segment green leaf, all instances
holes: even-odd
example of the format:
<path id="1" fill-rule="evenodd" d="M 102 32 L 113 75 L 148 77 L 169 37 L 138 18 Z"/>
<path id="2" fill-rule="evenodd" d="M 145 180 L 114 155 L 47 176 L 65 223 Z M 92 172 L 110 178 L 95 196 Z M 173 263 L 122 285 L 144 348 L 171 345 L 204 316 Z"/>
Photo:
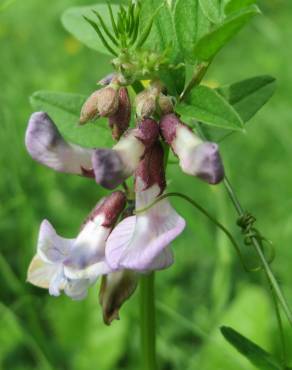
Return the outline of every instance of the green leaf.
<path id="1" fill-rule="evenodd" d="M 229 327 L 222 327 L 221 332 L 226 340 L 233 346 L 253 364 L 261 370 L 281 370 L 282 367 L 273 356 L 264 350 L 256 344 L 233 329 Z"/>
<path id="2" fill-rule="evenodd" d="M 237 113 L 229 103 L 216 91 L 206 86 L 201 85 L 193 90 L 191 93 L 187 103 L 179 103 L 176 107 L 176 111 L 187 118 L 194 119 L 203 123 L 223 129 L 236 130 L 241 130 L 243 126 L 243 122 Z"/>
<path id="3" fill-rule="evenodd" d="M 80 110 L 86 98 L 86 97 L 78 94 L 74 94 L 46 91 L 36 91 L 30 98 L 31 104 L 35 110 L 46 111 L 56 124 L 62 135 L 68 140 L 80 145 L 90 147 L 102 147 L 112 145 L 112 141 L 110 135 L 110 130 L 107 129 L 107 123 L 105 119 L 100 119 L 95 123 L 89 123 L 83 126 L 78 126 Z"/>
<path id="4" fill-rule="evenodd" d="M 219 26 L 199 40 L 195 46 L 194 51 L 195 55 L 201 60 L 205 61 L 209 61 L 227 44 L 229 40 L 245 26 L 247 22 L 257 14 L 259 14 L 259 10 L 256 6 L 252 6 L 240 12 L 233 16 L 226 18 L 224 22 Z"/>
<path id="5" fill-rule="evenodd" d="M 174 20 L 176 33 L 178 44 L 183 55 L 185 60 L 191 64 L 195 62 L 195 54 L 193 53 L 193 49 L 198 40 L 208 33 L 210 28 L 210 22 L 204 14 L 199 3 L 199 0 L 177 0 L 174 11 Z"/>
<path id="6" fill-rule="evenodd" d="M 165 3 L 163 7 L 154 18 L 153 25 L 149 36 L 145 44 L 149 48 L 157 51 L 161 53 L 167 53 L 167 55 L 171 64 L 176 65 L 184 61 L 183 56 L 181 55 L 176 36 L 174 27 L 174 23 L 171 8 L 166 1 L 156 0 L 143 0 L 141 12 L 141 30 L 144 30 L 149 22 L 155 10 L 161 7 L 162 2 Z M 167 86 L 170 94 L 177 95 L 183 90 L 184 86 L 185 72 L 185 68 L 180 68 L 176 70 L 170 69 L 169 68 L 162 71 L 160 77 Z"/>
<path id="7" fill-rule="evenodd" d="M 62 23 L 65 29 L 71 33 L 74 37 L 87 46 L 92 49 L 96 50 L 101 53 L 111 55 L 111 54 L 100 39 L 92 27 L 85 21 L 84 16 L 92 20 L 100 25 L 99 21 L 93 14 L 92 10 L 96 11 L 100 14 L 102 18 L 104 23 L 111 33 L 114 33 L 111 20 L 109 11 L 107 5 L 103 4 L 90 5 L 92 6 L 74 7 L 70 8 L 64 12 L 61 18 Z M 112 5 L 113 12 L 114 16 L 118 11 L 118 5 Z"/>
<path id="8" fill-rule="evenodd" d="M 227 3 L 224 9 L 226 15 L 239 11 L 251 5 L 256 3 L 257 0 L 231 0 L 231 1 Z"/>
<path id="9" fill-rule="evenodd" d="M 275 91 L 276 85 L 276 80 L 272 77 L 267 75 L 263 75 L 243 80 L 230 85 L 221 87 L 217 89 L 218 92 L 225 98 L 226 98 L 238 113 L 244 122 L 249 121 L 266 102 L 271 98 Z"/>
<path id="10" fill-rule="evenodd" d="M 213 23 L 215 23 L 215 24 L 220 22 L 221 4 L 222 0 L 199 0 L 200 5 L 206 17 Z"/>

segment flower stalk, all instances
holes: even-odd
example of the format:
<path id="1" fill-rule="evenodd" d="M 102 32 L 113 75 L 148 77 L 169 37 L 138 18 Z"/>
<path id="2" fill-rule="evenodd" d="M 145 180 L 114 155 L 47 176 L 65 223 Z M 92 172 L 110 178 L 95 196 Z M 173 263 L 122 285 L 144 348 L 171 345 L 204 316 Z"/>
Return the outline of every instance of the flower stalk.
<path id="1" fill-rule="evenodd" d="M 140 277 L 140 318 L 141 350 L 141 364 L 142 362 L 141 370 L 157 370 L 156 347 L 156 330 L 155 307 L 155 274 L 153 271 L 151 274 Z"/>

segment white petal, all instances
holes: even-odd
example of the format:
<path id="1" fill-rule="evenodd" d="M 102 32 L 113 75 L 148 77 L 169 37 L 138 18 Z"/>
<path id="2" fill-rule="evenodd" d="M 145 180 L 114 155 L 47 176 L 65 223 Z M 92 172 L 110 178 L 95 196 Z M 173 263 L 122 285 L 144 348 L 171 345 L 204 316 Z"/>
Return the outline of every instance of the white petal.
<path id="1" fill-rule="evenodd" d="M 29 266 L 27 276 L 27 281 L 32 284 L 41 288 L 49 289 L 50 281 L 51 281 L 53 277 L 58 271 L 58 267 L 57 265 L 45 262 L 37 255 L 35 255 L 32 260 Z"/>
<path id="2" fill-rule="evenodd" d="M 109 266 L 105 261 L 103 261 L 93 264 L 86 268 L 82 269 L 73 269 L 75 268 L 65 266 L 64 270 L 65 276 L 69 279 L 73 280 L 86 279 L 93 283 L 97 280 L 99 276 L 105 275 L 111 272 L 112 270 Z"/>
<path id="3" fill-rule="evenodd" d="M 70 297 L 74 300 L 80 300 L 84 299 L 87 295 L 89 286 L 91 284 L 89 280 L 81 279 L 83 280 L 76 280 L 70 281 L 72 280 L 67 281 L 66 286 L 65 284 L 64 290 L 65 294 Z"/>
<path id="4" fill-rule="evenodd" d="M 62 290 L 65 288 L 67 281 L 66 277 L 64 275 L 63 267 L 60 263 L 58 266 L 57 264 L 57 271 L 52 278 L 50 282 L 49 289 L 49 294 L 53 296 L 58 296 L 60 295 Z"/>
<path id="5" fill-rule="evenodd" d="M 40 227 L 38 241 L 37 249 L 38 251 L 38 255 L 45 261 L 53 263 L 58 262 L 62 262 L 69 254 L 75 239 L 68 239 L 58 236 L 55 230 L 48 220 L 44 220 Z"/>

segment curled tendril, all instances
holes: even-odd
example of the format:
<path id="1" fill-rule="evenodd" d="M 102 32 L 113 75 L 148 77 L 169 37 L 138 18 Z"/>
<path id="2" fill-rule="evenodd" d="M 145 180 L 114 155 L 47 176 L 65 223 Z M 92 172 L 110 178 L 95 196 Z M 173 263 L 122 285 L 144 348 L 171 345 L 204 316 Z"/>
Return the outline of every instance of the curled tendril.
<path id="1" fill-rule="evenodd" d="M 250 267 L 245 263 L 244 258 L 240 250 L 240 248 L 230 231 L 208 212 L 205 208 L 200 205 L 194 200 L 186 195 L 177 192 L 173 192 L 164 194 L 159 197 L 154 201 L 144 208 L 142 209 L 135 210 L 135 214 L 143 213 L 151 208 L 156 204 L 162 200 L 169 197 L 178 197 L 183 199 L 189 203 L 206 216 L 210 220 L 220 229 L 222 230 L 229 239 L 235 249 L 236 252 L 245 271 L 250 272 L 260 271 L 263 267 L 260 265 L 254 267 Z M 245 220 L 241 220 L 242 229 L 246 230 L 246 236 L 248 231 L 250 233 L 250 229 L 249 225 L 254 225 L 249 222 L 249 223 Z M 266 238 L 261 237 L 261 243 Z M 250 234 L 249 236 L 251 239 L 252 235 Z M 259 233 L 257 231 L 257 237 Z M 247 239 L 244 241 L 247 242 Z"/>
<path id="2" fill-rule="evenodd" d="M 274 261 L 275 257 L 275 249 L 273 243 L 262 235 L 258 229 L 254 226 L 256 219 L 253 215 L 248 212 L 245 212 L 242 216 L 238 218 L 237 223 L 237 224 L 241 229 L 242 233 L 244 236 L 244 245 L 249 246 L 253 245 L 253 239 L 256 239 L 260 246 L 263 252 L 265 251 L 265 246 L 268 245 L 270 249 L 270 255 L 267 261 L 270 264 Z M 261 268 L 258 269 L 262 269 L 262 266 Z"/>

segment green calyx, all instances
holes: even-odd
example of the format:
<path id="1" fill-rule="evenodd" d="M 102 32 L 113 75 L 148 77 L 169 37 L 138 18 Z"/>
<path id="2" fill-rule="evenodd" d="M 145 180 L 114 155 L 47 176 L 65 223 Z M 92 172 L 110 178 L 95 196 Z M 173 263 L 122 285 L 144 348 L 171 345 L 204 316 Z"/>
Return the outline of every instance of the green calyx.
<path id="1" fill-rule="evenodd" d="M 141 25 L 141 5 L 139 1 L 129 1 L 128 7 L 120 6 L 118 12 L 114 14 L 113 9 L 108 2 L 108 9 L 111 26 L 107 25 L 98 11 L 92 9 L 95 19 L 83 16 L 86 21 L 92 26 L 106 49 L 116 58 L 111 61 L 116 70 L 123 75 L 125 79 L 131 82 L 143 79 L 151 79 L 163 66 L 167 65 L 168 57 L 167 59 L 168 49 L 162 53 L 158 53 L 152 50 L 142 49 L 149 36 L 156 16 L 162 7 L 162 5 L 157 8 L 146 24 Z"/>

